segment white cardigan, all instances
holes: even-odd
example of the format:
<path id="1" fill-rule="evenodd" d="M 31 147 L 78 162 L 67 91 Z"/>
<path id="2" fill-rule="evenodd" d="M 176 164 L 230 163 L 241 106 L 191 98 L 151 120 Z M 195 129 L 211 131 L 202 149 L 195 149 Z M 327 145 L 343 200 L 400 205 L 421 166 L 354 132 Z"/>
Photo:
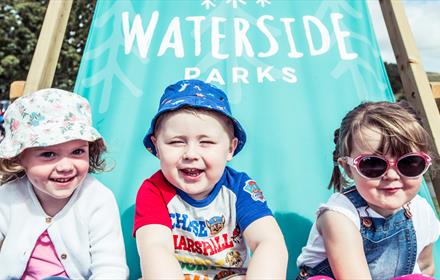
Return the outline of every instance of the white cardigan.
<path id="1" fill-rule="evenodd" d="M 3 240 L 0 250 L 0 279 L 21 278 L 34 247 L 37 239 L 46 229 L 53 243 L 59 258 L 64 267 L 70 279 L 125 279 L 129 276 L 125 258 L 125 252 L 118 208 L 116 201 L 112 192 L 92 176 L 87 175 L 83 182 L 77 189 L 63 209 L 52 218 L 46 215 L 39 202 L 27 177 L 26 176 L 0 186 L 0 241 Z"/>

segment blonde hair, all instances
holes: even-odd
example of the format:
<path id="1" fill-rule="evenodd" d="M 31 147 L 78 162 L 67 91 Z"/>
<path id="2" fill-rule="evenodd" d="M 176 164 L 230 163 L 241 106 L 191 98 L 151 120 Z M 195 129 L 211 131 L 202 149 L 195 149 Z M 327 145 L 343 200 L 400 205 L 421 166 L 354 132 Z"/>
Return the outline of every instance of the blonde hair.
<path id="1" fill-rule="evenodd" d="M 25 175 L 25 171 L 23 167 L 19 163 L 21 152 L 20 154 L 10 159 L 0 159 L 0 185 Z M 106 151 L 106 146 L 102 138 L 89 143 L 89 173 L 97 173 L 101 172 L 105 170 L 106 164 L 105 159 L 101 158 Z"/>
<path id="2" fill-rule="evenodd" d="M 222 119 L 226 130 L 231 140 L 232 139 L 234 138 L 234 125 L 232 120 L 228 117 L 221 113 L 214 110 L 212 110 L 204 108 L 197 108 L 189 106 L 184 106 L 176 110 L 173 110 L 167 111 L 161 114 L 157 119 L 155 123 L 153 135 L 156 135 L 156 133 L 160 128 L 162 122 L 165 117 L 175 114 L 179 112 L 185 112 L 194 114 L 196 117 L 200 113 L 205 113 L 209 115 L 214 115 Z"/>
<path id="3" fill-rule="evenodd" d="M 351 154 L 354 145 L 353 140 L 355 137 L 362 142 L 364 129 L 375 129 L 383 136 L 379 146 L 375 152 L 383 155 L 388 153 L 392 156 L 400 156 L 413 151 L 415 149 L 431 154 L 432 141 L 430 136 L 423 127 L 420 119 L 407 102 L 402 101 L 397 103 L 385 102 L 366 102 L 361 104 L 346 114 L 341 123 L 340 128 L 336 129 L 334 135 L 335 149 L 333 153 L 333 159 L 334 167 L 331 179 L 328 187 L 332 188 L 336 191 L 341 191 L 343 187 L 347 186 L 348 182 L 341 173 L 337 161 L 341 157 L 348 156 Z"/>

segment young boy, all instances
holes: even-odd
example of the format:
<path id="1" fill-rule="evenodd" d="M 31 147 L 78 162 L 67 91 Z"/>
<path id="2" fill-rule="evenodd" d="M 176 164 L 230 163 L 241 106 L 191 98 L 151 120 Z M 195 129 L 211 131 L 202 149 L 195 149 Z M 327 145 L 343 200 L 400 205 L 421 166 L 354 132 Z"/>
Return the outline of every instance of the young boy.
<path id="1" fill-rule="evenodd" d="M 257 184 L 245 174 L 225 166 L 244 146 L 246 139 L 245 133 L 238 121 L 232 116 L 226 94 L 221 90 L 211 85 L 198 80 L 183 80 L 167 87 L 161 99 L 158 111 L 144 140 L 145 147 L 160 160 L 161 169 L 150 178 L 144 181 L 137 194 L 134 230 L 144 279 L 220 279 L 224 278 L 233 279 L 253 278 L 268 279 L 280 279 L 286 277 L 287 251 L 282 234 L 266 203 L 263 195 Z M 252 252 L 252 258 L 249 259 L 248 246 Z"/>

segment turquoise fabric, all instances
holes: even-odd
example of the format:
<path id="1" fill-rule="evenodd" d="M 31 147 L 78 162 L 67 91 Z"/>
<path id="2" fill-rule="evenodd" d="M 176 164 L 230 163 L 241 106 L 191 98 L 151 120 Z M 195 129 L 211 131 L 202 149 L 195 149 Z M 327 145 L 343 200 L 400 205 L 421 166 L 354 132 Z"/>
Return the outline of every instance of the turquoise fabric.
<path id="1" fill-rule="evenodd" d="M 332 194 L 327 188 L 332 169 L 333 133 L 346 113 L 362 101 L 394 100 L 379 52 L 365 1 L 192 0 L 142 1 L 122 1 L 98 0 L 97 5 L 76 83 L 75 91 L 88 98 L 92 104 L 95 125 L 105 138 L 109 148 L 108 158 L 113 170 L 96 176 L 114 191 L 120 208 L 131 278 L 136 280 L 140 275 L 136 246 L 132 234 L 135 196 L 141 182 L 159 169 L 159 161 L 145 150 L 142 140 L 157 109 L 160 96 L 166 86 L 184 78 L 197 78 L 213 83 L 227 92 L 234 116 L 240 121 L 249 137 L 244 148 L 229 164 L 236 169 L 244 171 L 259 183 L 284 233 L 290 254 L 288 278 L 292 278 L 297 274 L 296 258 L 306 241 L 317 207 Z M 427 196 L 426 186 L 422 192 Z"/>

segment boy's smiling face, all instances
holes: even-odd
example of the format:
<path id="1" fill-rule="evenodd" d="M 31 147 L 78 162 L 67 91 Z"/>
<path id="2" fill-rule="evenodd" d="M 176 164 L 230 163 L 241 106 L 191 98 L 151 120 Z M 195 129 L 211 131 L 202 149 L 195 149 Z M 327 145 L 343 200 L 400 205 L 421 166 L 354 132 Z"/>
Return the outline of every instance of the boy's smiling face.
<path id="1" fill-rule="evenodd" d="M 223 174 L 226 163 L 232 159 L 238 140 L 233 137 L 233 126 L 228 124 L 228 118 L 218 113 L 202 110 L 194 112 L 185 109 L 169 113 L 164 116 L 157 123 L 155 136 L 151 137 L 157 152 L 157 156 L 160 160 L 161 169 L 164 175 L 170 183 L 187 194 L 194 199 L 199 200 L 206 198 L 219 180 Z"/>

